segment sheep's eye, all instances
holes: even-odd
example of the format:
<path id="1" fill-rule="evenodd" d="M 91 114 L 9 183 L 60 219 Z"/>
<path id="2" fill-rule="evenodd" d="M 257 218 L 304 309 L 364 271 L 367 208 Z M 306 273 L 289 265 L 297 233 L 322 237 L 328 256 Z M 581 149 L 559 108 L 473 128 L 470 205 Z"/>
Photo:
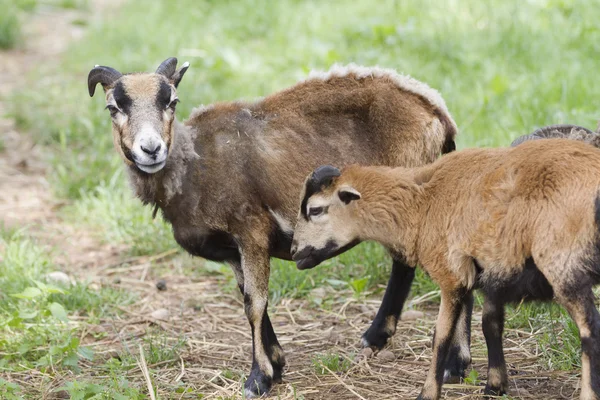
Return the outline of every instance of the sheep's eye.
<path id="1" fill-rule="evenodd" d="M 112 105 L 107 105 L 106 108 L 107 109 L 109 110 L 111 117 L 115 117 L 119 110 L 118 108 Z"/>
<path id="2" fill-rule="evenodd" d="M 309 216 L 316 216 L 321 215 L 324 211 L 324 207 L 315 207 L 309 209 Z"/>
<path id="3" fill-rule="evenodd" d="M 176 98 L 170 102 L 167 106 L 166 109 L 170 109 L 175 110 L 177 103 L 178 103 L 181 101 L 177 98 Z"/>

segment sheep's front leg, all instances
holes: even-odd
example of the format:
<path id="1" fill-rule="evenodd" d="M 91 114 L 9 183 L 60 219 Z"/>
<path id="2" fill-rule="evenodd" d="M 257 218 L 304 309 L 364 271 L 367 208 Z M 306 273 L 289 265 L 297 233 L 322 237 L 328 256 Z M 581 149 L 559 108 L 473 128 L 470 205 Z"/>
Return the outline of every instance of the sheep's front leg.
<path id="1" fill-rule="evenodd" d="M 487 395 L 500 396 L 506 394 L 508 387 L 508 377 L 503 350 L 502 337 L 503 339 L 504 317 L 504 304 L 494 295 L 486 294 L 483 308 L 482 327 L 488 351 L 488 377 L 486 386 L 483 393 Z"/>
<path id="2" fill-rule="evenodd" d="M 444 375 L 444 383 L 458 383 L 461 379 L 465 377 L 466 371 L 471 363 L 470 343 L 471 333 L 471 321 L 473 305 L 473 295 L 470 293 L 465 296 L 465 300 L 461 308 L 461 311 L 453 337 L 451 348 L 446 364 L 446 369 Z"/>
<path id="3" fill-rule="evenodd" d="M 381 350 L 386 344 L 389 338 L 395 333 L 398 320 L 404 304 L 408 296 L 415 273 L 415 268 L 408 265 L 404 262 L 402 258 L 395 258 L 393 262 L 391 275 L 380 307 L 377 314 L 370 327 L 366 330 L 362 336 L 361 342 L 364 347 L 374 347 Z"/>
<path id="4" fill-rule="evenodd" d="M 264 323 L 266 330 L 266 334 L 268 338 L 268 342 L 272 344 L 269 354 L 273 367 L 274 372 L 273 377 L 273 382 L 281 382 L 283 369 L 285 365 L 285 359 L 283 351 L 277 340 L 274 330 L 267 313 L 265 311 L 265 319 Z M 240 262 L 229 262 L 237 281 L 238 287 L 242 295 L 244 295 L 244 277 L 242 267 Z"/>
<path id="5" fill-rule="evenodd" d="M 254 246 L 247 249 L 242 246 L 241 257 L 244 280 L 243 288 L 245 311 L 251 327 L 253 344 L 253 359 L 251 371 L 244 387 L 246 398 L 258 397 L 268 393 L 274 380 L 281 379 L 282 370 L 285 363 L 282 349 L 277 340 L 267 313 L 269 270 L 270 270 L 268 249 Z"/>
<path id="6" fill-rule="evenodd" d="M 431 365 L 422 391 L 417 400 L 434 400 L 439 398 L 442 387 L 446 362 L 452 344 L 452 340 L 465 300 L 465 296 L 471 292 L 463 289 L 446 290 L 442 289 L 441 298 L 441 302 L 433 340 L 433 352 Z"/>

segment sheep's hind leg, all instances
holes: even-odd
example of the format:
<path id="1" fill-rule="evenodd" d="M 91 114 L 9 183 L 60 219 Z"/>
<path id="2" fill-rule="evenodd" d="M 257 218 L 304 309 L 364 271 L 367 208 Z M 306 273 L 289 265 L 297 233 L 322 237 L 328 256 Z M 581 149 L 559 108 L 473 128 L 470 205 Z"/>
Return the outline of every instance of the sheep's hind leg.
<path id="1" fill-rule="evenodd" d="M 442 388 L 447 356 L 448 356 L 456 326 L 465 302 L 469 299 L 466 297 L 472 293 L 464 288 L 456 288 L 452 290 L 442 289 L 441 302 L 437 319 L 433 341 L 433 348 L 431 365 L 422 391 L 417 400 L 435 400 L 439 398 Z"/>
<path id="2" fill-rule="evenodd" d="M 508 387 L 508 378 L 502 343 L 504 323 L 504 304 L 494 295 L 486 294 L 483 308 L 482 327 L 488 351 L 488 377 L 486 386 L 484 390 L 484 395 L 497 396 L 501 396 L 507 393 Z"/>
<path id="3" fill-rule="evenodd" d="M 557 298 L 560 304 L 565 307 L 578 327 L 581 341 L 582 354 L 581 389 L 580 400 L 600 400 L 600 315 L 594 303 L 594 296 L 590 286 L 579 290 L 570 289 L 566 295 L 564 295 L 557 291 Z"/>
<path id="4" fill-rule="evenodd" d="M 469 367 L 471 363 L 470 343 L 471 335 L 471 320 L 473 305 L 473 296 L 470 292 L 465 298 L 453 337 L 452 344 L 446 363 L 446 369 L 444 373 L 444 383 L 459 383 L 461 379 L 465 377 L 466 371 Z"/>
<path id="5" fill-rule="evenodd" d="M 275 378 L 281 379 L 281 370 L 284 364 L 282 352 L 267 314 L 269 271 L 269 251 L 255 248 L 250 251 L 241 250 L 242 256 L 242 267 L 244 278 L 244 301 L 246 314 L 252 330 L 253 352 L 253 360 L 250 374 L 244 385 L 244 389 L 246 398 L 258 397 L 268 393 Z M 280 363 L 273 363 L 272 359 L 280 360 Z"/>
<path id="6" fill-rule="evenodd" d="M 362 335 L 361 342 L 364 347 L 373 347 L 380 349 L 384 347 L 391 336 L 395 333 L 398 320 L 404 304 L 409 293 L 415 274 L 415 268 L 408 265 L 400 258 L 395 258 L 393 261 L 392 270 L 382 302 L 377 314 L 370 327 Z"/>

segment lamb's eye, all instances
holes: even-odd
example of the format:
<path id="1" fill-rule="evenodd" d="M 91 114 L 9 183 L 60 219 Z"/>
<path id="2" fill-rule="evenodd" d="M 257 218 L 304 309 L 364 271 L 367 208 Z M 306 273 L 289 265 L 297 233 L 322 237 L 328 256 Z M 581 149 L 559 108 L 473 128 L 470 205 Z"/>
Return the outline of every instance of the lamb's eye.
<path id="1" fill-rule="evenodd" d="M 106 108 L 107 109 L 109 110 L 111 117 L 115 117 L 116 115 L 119 111 L 119 109 L 113 105 L 107 105 Z"/>
<path id="2" fill-rule="evenodd" d="M 166 109 L 170 109 L 174 111 L 176 107 L 177 103 L 181 102 L 180 101 L 178 98 L 174 98 L 167 106 Z"/>
<path id="3" fill-rule="evenodd" d="M 309 209 L 309 216 L 317 216 L 322 214 L 324 210 L 324 207 L 314 207 Z"/>

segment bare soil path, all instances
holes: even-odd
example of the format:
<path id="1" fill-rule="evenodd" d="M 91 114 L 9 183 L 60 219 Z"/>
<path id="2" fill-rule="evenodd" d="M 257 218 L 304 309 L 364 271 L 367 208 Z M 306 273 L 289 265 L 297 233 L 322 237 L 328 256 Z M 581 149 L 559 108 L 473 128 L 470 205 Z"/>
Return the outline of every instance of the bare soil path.
<path id="1" fill-rule="evenodd" d="M 116 253 L 109 247 L 100 245 L 89 232 L 78 230 L 62 222 L 57 212 L 62 204 L 53 197 L 46 177 L 47 171 L 44 155 L 44 148 L 36 143 L 26 132 L 20 132 L 17 128 L 14 120 L 9 116 L 11 95 L 35 82 L 28 81 L 29 73 L 40 64 L 56 64 L 69 45 L 83 36 L 85 29 L 78 21 L 91 19 L 120 3 L 120 0 L 99 0 L 90 2 L 90 8 L 85 10 L 76 10 L 42 6 L 23 20 L 23 44 L 14 49 L 0 52 L 0 134 L 4 148 L 0 153 L 0 222 L 7 227 L 28 227 L 28 233 L 40 239 L 45 243 L 60 250 L 55 254 L 58 265 L 78 267 L 92 260 L 101 260 Z"/>

